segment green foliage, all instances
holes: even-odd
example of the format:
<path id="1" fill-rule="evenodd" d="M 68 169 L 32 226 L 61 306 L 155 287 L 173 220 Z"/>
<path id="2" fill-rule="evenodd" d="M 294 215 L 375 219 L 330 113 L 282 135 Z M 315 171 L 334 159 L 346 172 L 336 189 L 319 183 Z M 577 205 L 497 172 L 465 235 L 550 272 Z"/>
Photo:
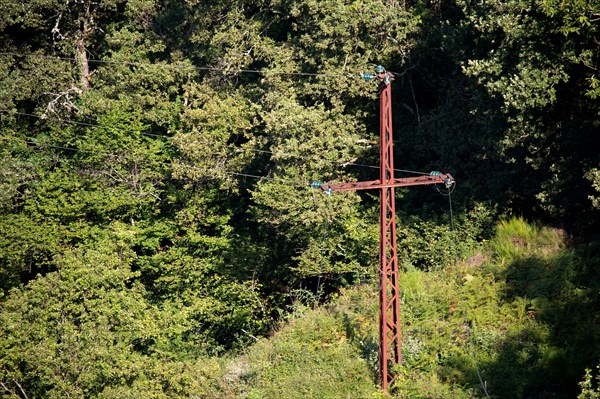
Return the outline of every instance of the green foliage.
<path id="1" fill-rule="evenodd" d="M 600 208 L 600 197 L 596 193 L 600 192 L 600 169 L 594 168 L 589 171 L 586 175 L 586 178 L 591 181 L 593 187 L 595 191 L 595 195 L 591 195 L 588 197 L 592 203 L 592 206 L 597 209 Z"/>
<path id="2" fill-rule="evenodd" d="M 399 220 L 397 229 L 398 233 L 399 257 L 399 262 L 409 268 L 416 267 L 426 270 L 442 269 L 451 266 L 457 262 L 466 260 L 488 238 L 490 227 L 495 216 L 495 212 L 483 203 L 474 204 L 472 209 L 462 214 L 454 220 L 449 220 L 449 216 L 440 212 L 427 219 L 421 217 L 413 216 Z"/>
<path id="3" fill-rule="evenodd" d="M 183 295 L 183 301 L 165 301 L 158 306 L 147 299 L 148 293 L 138 279 L 140 272 L 131 272 L 134 254 L 127 246 L 137 233 L 129 227 L 116 224 L 112 232 L 96 242 L 96 249 L 74 249 L 55 259 L 58 270 L 39 277 L 21 289 L 14 289 L 3 303 L 0 318 L 3 338 L 0 343 L 0 380 L 6 397 L 56 397 L 75 396 L 95 398 L 140 397 L 156 398 L 185 397 L 192 395 L 212 395 L 220 390 L 217 378 L 222 372 L 219 362 L 202 354 L 213 347 L 212 336 L 200 331 L 198 326 L 226 318 L 222 326 L 233 329 L 245 308 L 240 304 L 219 313 L 218 308 L 239 294 L 228 288 L 221 291 L 220 301 L 196 295 L 192 304 Z"/>
<path id="4" fill-rule="evenodd" d="M 494 253 L 501 259 L 507 262 L 511 262 L 533 253 L 539 253 L 545 255 L 557 254 L 564 249 L 565 243 L 565 238 L 563 230 L 544 228 L 541 229 L 519 217 L 500 221 L 497 227 L 495 236 L 491 243 Z"/>
<path id="5" fill-rule="evenodd" d="M 314 311 L 310 311 L 303 318 L 296 320 L 269 340 L 253 346 L 247 355 L 247 360 L 251 365 L 246 372 L 251 386 L 247 394 L 247 398 L 278 398 L 282 397 L 297 398 L 319 397 L 324 398 L 351 397 L 367 397 L 374 389 L 368 366 L 347 341 L 344 326 L 335 317 Z"/>
<path id="6" fill-rule="evenodd" d="M 312 181 L 336 182 L 372 179 L 377 158 L 377 85 L 357 78 L 379 63 L 396 72 L 393 93 L 397 168 L 449 170 L 458 179 L 454 224 L 439 210 L 447 207 L 436 191 L 403 190 L 398 197 L 399 240 L 406 328 L 404 379 L 398 379 L 396 397 L 481 397 L 481 377 L 493 396 L 510 398 L 561 395 L 545 382 L 552 379 L 572 393 L 585 368 L 597 361 L 598 253 L 595 244 L 573 248 L 566 232 L 534 226 L 521 219 L 507 219 L 494 230 L 496 215 L 521 214 L 553 221 L 570 232 L 597 228 L 598 170 L 598 61 L 596 0 L 405 2 L 327 0 L 109 1 L 6 0 L 0 4 L 0 260 L 0 381 L 6 397 L 384 397 L 374 389 L 376 292 L 372 288 L 341 289 L 357 281 L 371 281 L 377 261 L 377 202 L 368 194 L 324 192 L 308 188 Z M 291 320 L 269 339 L 263 338 L 278 321 Z M 330 298 L 331 308 L 306 309 Z"/>
<path id="7" fill-rule="evenodd" d="M 223 181 L 224 187 L 235 186 L 236 182 L 231 173 L 239 172 L 244 163 L 244 157 L 248 157 L 244 150 L 233 143 L 248 138 L 250 129 L 254 126 L 255 111 L 250 103 L 240 95 L 227 90 L 221 93 L 206 85 L 191 85 L 186 88 L 185 96 L 187 105 L 180 116 L 180 127 L 173 140 L 174 145 L 181 155 L 174 166 L 174 177 L 189 181 L 202 181 L 217 179 Z"/>
<path id="8" fill-rule="evenodd" d="M 561 230 L 537 227 L 516 218 L 499 224 L 496 237 L 492 240 L 491 245 L 497 258 L 497 264 L 494 273 L 506 282 L 504 294 L 508 300 L 523 302 L 523 307 L 529 315 L 534 317 L 538 325 L 524 331 L 526 340 L 520 335 L 516 341 L 517 345 L 507 347 L 506 356 L 520 362 L 529 363 L 531 373 L 529 379 L 522 382 L 523 387 L 533 384 L 542 384 L 543 375 L 552 375 L 554 379 L 560 379 L 573 390 L 574 381 L 578 378 L 575 372 L 564 373 L 564 365 L 569 365 L 568 370 L 582 370 L 583 366 L 593 361 L 593 356 L 582 356 L 582 353 L 592 353 L 599 342 L 588 334 L 590 328 L 594 329 L 593 311 L 588 314 L 588 306 L 594 307 L 596 302 L 593 292 L 598 283 L 597 277 L 588 275 L 584 252 L 580 249 L 575 251 L 566 247 L 567 238 Z M 524 344 L 537 342 L 536 347 L 528 349 Z M 587 288 L 581 285 L 582 278 L 587 282 Z M 565 348 L 563 342 L 573 342 Z"/>
<path id="9" fill-rule="evenodd" d="M 406 398 L 480 398 L 486 395 L 499 398 L 573 397 L 577 391 L 577 381 L 585 363 L 593 360 L 593 348 L 584 362 L 581 355 L 598 342 L 589 335 L 583 342 L 576 338 L 585 330 L 596 331 L 593 313 L 589 317 L 573 312 L 572 302 L 588 307 L 575 284 L 578 256 L 565 248 L 565 236 L 552 229 L 537 227 L 516 218 L 499 223 L 496 236 L 479 252 L 449 268 L 424 271 L 412 268 L 401 273 L 402 301 L 403 360 L 391 397 Z M 332 391 L 346 397 L 374 397 L 378 394 L 366 384 L 363 392 L 351 376 L 362 375 L 365 363 L 351 363 L 357 354 L 369 364 L 375 364 L 377 353 L 377 297 L 375 284 L 371 283 L 342 290 L 326 308 L 313 310 L 299 305 L 288 323 L 267 340 L 260 340 L 231 363 L 229 376 L 234 397 L 241 392 L 262 397 L 328 397 Z M 531 262 L 536 258 L 545 260 L 547 271 L 529 269 L 531 275 L 519 277 L 512 274 L 526 266 L 519 261 Z M 339 365 L 344 365 L 344 373 L 336 371 L 336 377 L 328 377 Z M 570 327 L 579 323 L 586 325 L 577 333 Z M 584 382 L 584 393 L 591 394 L 591 386 Z M 516 237 L 529 240 L 526 249 Z M 344 359 L 338 359 L 338 351 L 343 346 Z M 310 383 L 302 385 L 297 382 L 299 376 Z M 345 394 L 346 387 L 355 387 L 353 393 Z M 317 376 L 328 376 L 326 384 Z M 370 369 L 371 382 L 376 370 Z M 573 347 L 565 347 L 564 342 L 570 342 Z M 555 279 L 554 272 L 563 274 Z M 515 248 L 507 250 L 509 243 Z"/>
<path id="10" fill-rule="evenodd" d="M 406 71 L 412 85 L 400 91 L 397 102 L 401 102 L 404 111 L 397 113 L 410 133 L 403 136 L 410 149 L 405 155 L 409 162 L 434 162 L 447 166 L 458 176 L 464 176 L 463 185 L 471 194 L 468 199 L 489 200 L 516 210 L 517 214 L 524 212 L 556 221 L 570 220 L 574 232 L 597 222 L 597 215 L 592 211 L 587 198 L 593 192 L 584 174 L 598 163 L 597 153 L 588 151 L 598 127 L 597 99 L 593 98 L 595 74 L 598 64 L 598 47 L 593 38 L 595 27 L 584 27 L 572 21 L 589 18 L 596 2 L 524 2 L 520 1 L 475 3 L 468 2 L 417 4 L 414 10 L 424 16 L 423 45 L 411 54 L 415 71 Z M 581 28 L 579 32 L 565 35 L 562 31 L 570 26 Z"/>
<path id="11" fill-rule="evenodd" d="M 593 355 L 582 358 L 583 353 L 594 353 L 598 340 L 587 332 L 596 329 L 593 313 L 575 311 L 574 306 L 594 307 L 595 299 L 582 299 L 593 292 L 583 289 L 578 282 L 582 278 L 581 255 L 567 248 L 565 234 L 553 229 L 536 227 L 519 218 L 499 222 L 494 238 L 484 246 L 484 252 L 476 252 L 468 259 L 451 268 L 426 272 L 410 269 L 401 275 L 403 319 L 403 366 L 399 369 L 402 378 L 397 380 L 399 397 L 483 397 L 482 385 L 493 398 L 535 398 L 550 394 L 568 398 L 575 394 L 578 373 L 587 364 L 594 361 Z M 592 277 L 592 287 L 597 283 L 597 277 Z"/>
<path id="12" fill-rule="evenodd" d="M 584 32 L 592 33 L 597 31 L 597 27 L 594 23 L 595 11 L 597 12 L 598 2 L 594 0 L 548 0 L 543 3 L 545 12 L 554 17 L 562 18 L 564 25 L 561 30 L 565 35 L 580 34 Z"/>
<path id="13" fill-rule="evenodd" d="M 595 377 L 597 381 L 594 388 L 594 381 L 593 381 L 591 369 L 586 369 L 584 379 L 580 383 L 581 391 L 577 397 L 577 399 L 595 399 L 599 397 L 600 391 L 598 385 L 600 381 L 598 376 Z"/>
<path id="14" fill-rule="evenodd" d="M 13 291 L 8 300 L 3 303 L 2 313 L 1 378 L 9 394 L 32 397 L 99 396 L 106 390 L 120 389 L 151 396 L 162 391 L 157 380 L 146 386 L 144 382 L 152 368 L 151 362 L 134 349 L 142 343 L 161 337 L 173 321 L 163 317 L 144 300 L 142 287 L 132 280 L 137 276 L 128 269 L 133 254 L 116 243 L 100 241 L 97 250 L 76 250 L 66 253 L 57 260 L 58 270 L 37 279 L 23 289 Z"/>

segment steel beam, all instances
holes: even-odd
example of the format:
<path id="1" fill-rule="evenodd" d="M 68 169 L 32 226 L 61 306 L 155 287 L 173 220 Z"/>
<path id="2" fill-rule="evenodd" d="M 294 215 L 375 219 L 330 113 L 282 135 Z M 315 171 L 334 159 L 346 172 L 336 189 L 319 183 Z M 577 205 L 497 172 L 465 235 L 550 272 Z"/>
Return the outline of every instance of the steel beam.
<path id="1" fill-rule="evenodd" d="M 379 332 L 378 375 L 382 389 L 387 392 L 388 388 L 396 378 L 391 367 L 402 362 L 401 349 L 400 302 L 398 275 L 398 264 L 396 240 L 396 225 L 393 144 L 391 86 L 392 74 L 387 73 L 383 76 L 378 76 L 380 83 L 380 202 L 380 240 L 379 291 L 380 301 Z"/>
<path id="2" fill-rule="evenodd" d="M 324 191 L 351 191 L 373 189 L 377 189 L 389 187 L 402 187 L 437 184 L 444 184 L 448 181 L 455 181 L 451 174 L 441 174 L 433 176 L 428 175 L 406 178 L 394 178 L 392 183 L 388 184 L 382 184 L 380 179 L 376 180 L 359 182 L 354 182 L 331 184 L 323 184 L 319 187 Z"/>

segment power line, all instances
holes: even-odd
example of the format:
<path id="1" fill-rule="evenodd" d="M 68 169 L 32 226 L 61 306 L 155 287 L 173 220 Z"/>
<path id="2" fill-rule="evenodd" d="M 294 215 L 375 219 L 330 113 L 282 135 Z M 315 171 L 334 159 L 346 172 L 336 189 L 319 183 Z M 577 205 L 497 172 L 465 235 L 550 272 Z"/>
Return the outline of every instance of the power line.
<path id="1" fill-rule="evenodd" d="M 358 72 L 348 72 L 344 73 L 336 72 L 289 72 L 273 70 L 264 70 L 241 68 L 203 66 L 185 65 L 181 64 L 177 65 L 171 64 L 146 63 L 129 61 L 113 60 L 108 60 L 89 58 L 87 63 L 125 65 L 143 67 L 159 66 L 165 68 L 180 70 L 209 71 L 214 72 L 231 72 L 235 74 L 243 73 L 267 75 L 297 76 L 314 77 L 347 77 L 358 78 L 364 75 Z M 17 57 L 37 58 L 44 59 L 50 59 L 73 62 L 80 61 L 76 58 L 72 57 L 52 56 L 48 55 L 31 53 L 27 54 L 8 52 L 0 52 L 0 55 L 7 55 Z M 386 71 L 398 77 L 404 76 L 408 71 L 416 66 L 416 65 L 407 69 L 401 73 L 390 71 Z"/>
<path id="2" fill-rule="evenodd" d="M 483 379 L 478 364 L 476 356 L 476 349 L 474 343 L 473 344 L 474 338 L 473 329 L 469 327 L 469 320 L 468 318 L 470 311 L 467 307 L 466 301 L 461 301 L 462 308 L 464 319 L 464 324 L 467 326 L 468 336 L 467 342 L 469 347 L 469 352 L 479 380 L 480 386 L 484 393 L 487 399 L 491 399 L 487 389 L 487 383 Z M 458 267 L 458 254 L 456 233 L 454 221 L 454 216 L 452 200 L 452 194 L 456 188 L 456 184 L 446 187 L 448 192 L 447 196 L 449 201 L 449 212 L 451 228 L 452 242 L 452 251 L 454 255 L 454 267 Z M 462 294 L 463 289 L 461 287 L 458 291 Z M 471 325 L 475 326 L 474 321 Z"/>
<path id="3" fill-rule="evenodd" d="M 110 129 L 160 138 L 170 139 L 173 137 L 158 134 L 142 132 L 142 131 L 119 128 L 108 127 L 96 124 L 68 120 L 64 120 L 57 118 L 50 118 L 28 113 L 20 112 L 11 112 L 13 114 L 37 118 L 43 120 L 51 119 L 63 123 L 72 124 L 87 127 L 106 129 Z M 234 149 L 235 152 L 253 152 L 273 155 L 276 156 L 287 156 L 310 161 L 310 159 L 306 157 L 291 153 L 280 152 L 276 152 L 254 148 L 236 146 Z M 340 163 L 335 161 L 323 160 L 325 162 L 338 166 L 354 166 L 375 169 L 377 170 L 381 167 L 377 166 L 351 162 L 344 162 Z M 428 175 L 430 173 L 411 170 L 394 168 L 394 172 L 400 172 L 419 175 Z M 199 140 L 198 143 L 209 145 L 214 145 L 214 143 Z M 1 112 L 9 113 L 9 111 L 0 111 Z"/>
<path id="4" fill-rule="evenodd" d="M 119 128 L 109 127 L 91 123 L 81 122 L 70 120 L 63 120 L 59 118 L 50 118 L 28 113 L 21 112 L 15 111 L 17 112 L 12 112 L 13 114 L 31 117 L 37 118 L 43 120 L 51 119 L 58 122 L 82 126 L 86 127 L 90 127 L 109 130 L 108 129 L 116 130 L 124 132 L 135 133 L 148 136 L 162 138 L 171 138 L 168 136 L 152 133 L 148 133 L 138 130 L 134 130 Z"/>
<path id="5" fill-rule="evenodd" d="M 294 185 L 306 188 L 310 186 L 308 181 L 302 182 L 276 177 L 263 176 L 220 169 L 215 171 L 221 173 L 241 177 L 252 178 L 262 180 L 267 180 L 284 182 L 288 184 Z M 87 150 L 82 150 L 78 148 L 43 144 L 32 141 L 24 141 L 24 143 L 34 146 L 37 148 L 50 148 L 76 152 L 91 153 L 102 155 L 108 155 L 111 153 L 99 153 L 95 151 Z M 191 169 L 200 170 L 204 172 L 214 172 L 216 169 L 203 168 L 191 165 L 184 165 Z M 159 164 L 166 166 L 172 166 L 172 163 L 162 162 L 156 162 Z M 7 137 L 0 137 L 0 139 L 9 140 Z M 210 155 L 215 155 L 220 153 L 213 153 Z"/>
<path id="6" fill-rule="evenodd" d="M 166 64 L 162 65 L 155 63 L 146 63 L 126 61 L 95 59 L 91 58 L 87 60 L 88 63 L 105 64 L 116 64 L 143 67 L 155 66 L 159 65 L 167 68 L 174 69 L 221 72 L 246 73 L 268 75 L 300 76 L 313 77 L 338 77 L 342 76 L 351 77 L 359 77 L 360 73 L 333 73 L 329 72 L 325 73 L 297 72 L 288 72 L 272 70 L 244 69 L 239 69 L 222 67 L 200 66 L 189 65 L 191 66 Z M 23 54 L 8 52 L 0 52 L 0 55 L 7 55 L 17 57 L 37 58 L 58 60 L 74 62 L 78 61 L 78 58 L 70 57 L 52 56 L 40 54 Z"/>
<path id="7" fill-rule="evenodd" d="M 344 76 L 344 74 L 336 73 L 287 72 L 267 70 L 240 69 L 235 72 L 244 73 L 273 74 L 295 76 L 310 76 L 319 77 L 321 76 L 334 77 Z M 18 57 L 26 57 L 35 58 L 52 59 L 75 62 L 78 59 L 71 57 L 52 56 L 40 54 L 22 54 L 10 52 L 0 52 L 0 55 L 8 55 Z M 91 59 L 87 60 L 91 63 L 118 64 L 145 67 L 158 65 L 158 64 L 111 60 Z M 177 69 L 191 69 L 209 71 L 229 71 L 229 68 L 222 68 L 203 66 L 191 66 L 185 67 L 166 64 L 162 66 Z M 308 160 L 308 158 L 289 153 L 277 153 L 266 150 L 255 149 L 251 148 L 242 148 L 241 151 L 246 151 L 270 154 L 280 156 L 290 156 L 295 158 Z M 379 166 L 369 165 L 350 162 L 346 163 L 341 163 L 326 160 L 324 161 L 339 166 L 352 166 L 379 169 Z M 107 127 L 95 124 L 73 121 L 64 121 L 58 118 L 54 119 L 62 123 L 69 123 L 82 126 L 107 129 Z M 125 129 L 115 128 L 111 129 L 140 134 L 153 137 L 170 138 L 169 136 Z M 393 171 L 411 174 L 422 175 L 427 175 L 430 173 L 404 169 L 395 169 Z M 39 118 L 40 119 L 48 119 L 37 115 L 19 112 L 14 112 L 14 114 Z M 346 76 L 358 76 L 361 74 L 346 74 Z M 202 142 L 211 146 L 213 143 Z M 396 75 L 401 76 L 402 74 L 391 72 Z M 240 151 L 240 147 L 236 147 L 236 151 Z"/>

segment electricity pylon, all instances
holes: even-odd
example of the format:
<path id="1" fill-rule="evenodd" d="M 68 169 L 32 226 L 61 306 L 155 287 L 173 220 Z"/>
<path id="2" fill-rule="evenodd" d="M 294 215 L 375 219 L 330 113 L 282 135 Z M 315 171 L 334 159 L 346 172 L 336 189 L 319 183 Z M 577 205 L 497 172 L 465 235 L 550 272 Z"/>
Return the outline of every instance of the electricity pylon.
<path id="1" fill-rule="evenodd" d="M 438 172 L 411 178 L 394 178 L 391 83 L 394 79 L 393 75 L 385 70 L 382 66 L 378 65 L 375 69 L 376 74 L 362 74 L 364 79 L 377 79 L 380 83 L 379 93 L 380 103 L 380 176 L 378 180 L 335 184 L 321 184 L 320 188 L 326 192 L 374 189 L 380 189 L 380 246 L 379 269 L 379 332 L 378 375 L 380 386 L 385 393 L 392 384 L 396 378 L 393 369 L 394 365 L 402 365 L 399 278 L 396 235 L 395 188 L 420 185 L 445 184 L 448 188 L 455 182 L 451 175 Z"/>

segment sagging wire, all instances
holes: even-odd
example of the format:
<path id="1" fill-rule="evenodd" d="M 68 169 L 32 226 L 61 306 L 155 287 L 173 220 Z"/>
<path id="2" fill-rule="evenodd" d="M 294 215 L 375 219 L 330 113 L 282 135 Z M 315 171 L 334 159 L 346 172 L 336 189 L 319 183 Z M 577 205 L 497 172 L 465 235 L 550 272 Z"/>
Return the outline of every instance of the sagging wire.
<path id="1" fill-rule="evenodd" d="M 263 176 L 239 172 L 235 172 L 226 170 L 218 170 L 217 173 L 223 173 L 223 174 L 241 177 L 250 178 L 261 180 L 269 180 L 277 182 L 281 182 L 289 185 L 293 185 L 305 188 L 310 186 L 307 182 L 302 182 L 276 177 Z M 89 150 L 82 150 L 78 148 L 61 146 L 41 144 L 33 141 L 24 141 L 25 144 L 35 147 L 37 149 L 44 149 L 48 148 L 53 149 L 57 149 L 67 151 L 86 153 L 92 153 L 98 155 L 111 155 L 111 153 L 106 152 L 100 153 Z M 189 165 L 184 165 L 188 168 L 205 172 L 215 171 L 207 167 L 205 168 Z M 156 164 L 167 166 L 173 166 L 173 163 L 163 162 L 156 162 Z M 9 140 L 5 137 L 0 137 L 3 140 Z M 221 153 L 212 153 L 216 155 Z M 215 173 L 213 177 L 217 177 Z"/>
<path id="2" fill-rule="evenodd" d="M 478 365 L 476 358 L 474 346 L 472 341 L 474 336 L 471 332 L 472 330 L 467 325 L 469 337 L 468 344 L 469 344 L 471 357 L 480 383 L 480 385 L 487 399 L 491 399 L 491 398 L 487 390 L 487 382 L 483 380 Z M 467 321 L 466 318 L 466 312 L 465 315 L 465 321 Z"/>
<path id="3" fill-rule="evenodd" d="M 290 72 L 271 70 L 265 70 L 225 67 L 218 67 L 206 66 L 161 64 L 149 62 L 147 63 L 131 61 L 126 61 L 88 58 L 87 62 L 94 64 L 103 64 L 124 65 L 136 67 L 160 67 L 166 69 L 189 71 L 199 71 L 220 72 L 236 74 L 247 73 L 251 74 L 270 75 L 292 76 L 338 78 L 344 76 L 350 78 L 360 77 L 365 74 L 350 72 L 345 73 L 335 72 Z M 4 51 L 0 51 L 0 55 L 15 57 L 44 59 L 73 62 L 77 62 L 79 60 L 73 57 L 55 56 L 50 55 L 29 53 L 30 54 Z M 402 77 L 411 69 L 415 68 L 416 64 L 399 73 L 392 71 L 386 71 L 398 77 Z"/>
<path id="4" fill-rule="evenodd" d="M 448 195 L 449 207 L 450 218 L 451 228 L 451 232 L 454 244 L 454 262 L 456 267 L 458 260 L 458 251 L 456 247 L 456 233 L 454 223 L 454 219 L 452 201 L 452 194 L 456 187 L 456 184 L 454 180 L 445 182 L 445 186 L 448 191 L 447 197 Z"/>
<path id="5" fill-rule="evenodd" d="M 147 136 L 159 138 L 165 138 L 170 139 L 171 137 L 164 135 L 153 133 L 149 133 L 138 130 L 134 130 L 119 128 L 109 127 L 85 122 L 81 122 L 70 120 L 63 120 L 59 118 L 51 118 L 33 114 L 21 112 L 11 112 L 11 114 L 23 116 L 31 117 L 43 120 L 51 120 L 63 123 L 74 125 L 101 129 L 121 131 L 122 132 L 134 133 Z"/>
<path id="6" fill-rule="evenodd" d="M 468 337 L 467 342 L 469 349 L 469 353 L 477 375 L 481 389 L 482 389 L 487 399 L 491 399 L 491 398 L 487 389 L 487 382 L 483 380 L 476 357 L 474 342 L 474 336 L 473 332 L 475 324 L 468 321 L 468 314 L 469 314 L 466 303 L 467 302 L 461 301 L 463 316 L 464 314 L 463 324 L 467 330 Z M 447 190 L 447 194 L 442 193 L 436 185 L 436 187 L 441 194 L 448 197 L 450 219 L 452 239 L 453 244 L 454 266 L 456 267 L 458 263 L 458 254 L 456 234 L 453 211 L 452 194 L 456 187 L 455 181 L 449 181 L 444 183 Z M 469 325 L 472 324 L 473 328 Z"/>
<path id="7" fill-rule="evenodd" d="M 49 118 L 29 113 L 19 112 L 11 112 L 4 110 L 0 110 L 0 112 L 8 113 L 16 115 L 31 117 L 43 120 L 53 120 L 62 123 L 70 124 L 87 127 L 102 129 L 110 129 L 125 132 L 134 133 L 146 136 L 167 139 L 171 139 L 173 137 L 154 133 L 148 133 L 137 130 L 133 130 L 109 127 L 97 124 L 68 120 L 64 120 L 57 118 Z M 290 153 L 269 151 L 255 148 L 241 147 L 237 146 L 232 150 L 235 152 L 251 152 L 267 154 L 279 157 L 287 156 L 303 160 L 311 160 L 307 157 Z M 363 164 L 351 162 L 346 162 L 340 163 L 335 161 L 323 160 L 333 165 L 346 167 L 351 166 L 361 167 L 375 169 L 380 169 L 379 166 Z M 394 171 L 418 175 L 429 175 L 429 173 L 405 169 L 399 169 L 395 168 Z M 198 140 L 195 142 L 212 146 L 215 143 Z"/>
<path id="8" fill-rule="evenodd" d="M 125 65 L 137 67 L 150 67 L 159 66 L 166 69 L 181 70 L 188 70 L 231 73 L 234 74 L 245 73 L 267 75 L 297 76 L 314 77 L 334 77 L 338 78 L 341 76 L 354 77 L 360 75 L 357 73 L 348 73 L 344 74 L 329 72 L 289 72 L 270 70 L 244 69 L 237 69 L 229 67 L 196 66 L 192 65 L 171 65 L 169 64 L 161 65 L 157 63 L 147 63 L 127 61 L 109 60 L 95 59 L 91 58 L 87 60 L 88 63 L 103 64 Z M 68 57 L 52 56 L 40 54 L 22 54 L 10 52 L 0 52 L 0 55 L 4 55 L 16 57 L 21 57 L 47 59 L 74 62 L 78 61 L 75 57 Z"/>
<path id="9" fill-rule="evenodd" d="M 326 206 L 325 211 L 325 222 L 323 230 L 321 246 L 321 250 L 324 252 L 328 237 L 329 225 L 330 224 L 329 220 L 331 216 L 331 198 L 332 190 L 330 189 L 325 191 L 327 198 Z M 317 280 L 317 284 L 315 292 L 315 297 L 314 306 L 316 307 L 320 301 L 322 295 L 321 284 L 321 280 L 323 272 L 323 264 L 321 261 L 319 264 L 319 274 Z M 318 205 L 315 193 L 315 190 L 311 190 L 316 209 Z"/>

